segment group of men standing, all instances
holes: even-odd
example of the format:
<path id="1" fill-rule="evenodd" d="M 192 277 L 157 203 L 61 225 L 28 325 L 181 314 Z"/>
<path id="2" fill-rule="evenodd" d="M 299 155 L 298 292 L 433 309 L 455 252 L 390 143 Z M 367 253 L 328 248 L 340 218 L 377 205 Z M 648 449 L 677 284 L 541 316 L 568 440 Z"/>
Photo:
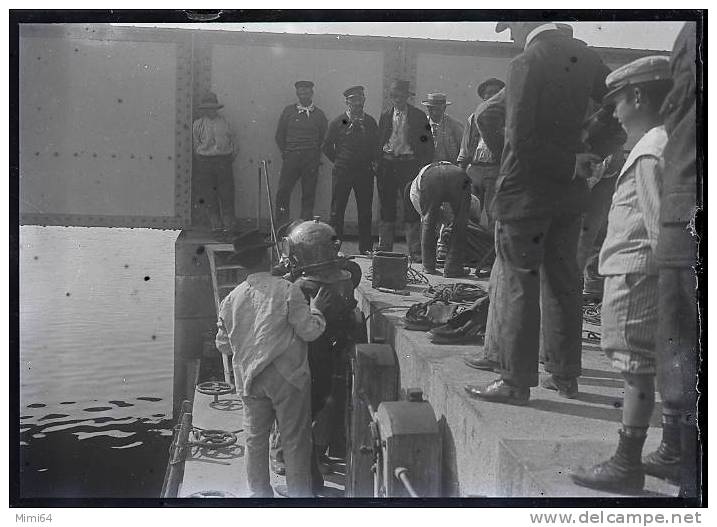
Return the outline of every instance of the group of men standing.
<path id="1" fill-rule="evenodd" d="M 275 137 L 283 158 L 277 201 L 279 223 L 289 219 L 289 197 L 296 182 L 302 180 L 302 218 L 310 219 L 321 152 L 333 163 L 330 224 L 342 240 L 346 205 L 352 189 L 357 202 L 360 252 L 370 251 L 374 175 L 380 199 L 379 240 L 375 250 L 392 251 L 398 215 L 397 202 L 402 201 L 408 252 L 430 272 L 435 272 L 435 226 L 438 207 L 448 201 L 454 214 L 454 239 L 445 262 L 444 277 L 463 276 L 463 236 L 473 193 L 482 202 L 495 237 L 496 257 L 490 280 L 490 302 L 483 354 L 469 365 L 499 373 L 497 380 L 485 386 L 465 386 L 470 397 L 498 403 L 527 404 L 531 388 L 540 385 L 568 398 L 576 398 L 581 370 L 582 297 L 578 247 L 587 205 L 589 179 L 604 158 L 586 150 L 581 140 L 587 114 L 602 106 L 643 143 L 632 157 L 648 158 L 648 165 L 629 159 L 617 177 L 620 194 L 612 200 L 609 245 L 616 253 L 607 267 L 608 255 L 601 256 L 603 274 L 622 277 L 626 287 L 608 290 L 612 296 L 603 308 L 603 347 L 615 364 L 622 355 L 626 390 L 626 405 L 617 453 L 613 458 L 573 477 L 577 484 L 611 490 L 635 490 L 644 483 L 644 468 L 640 456 L 652 407 L 638 402 L 654 396 L 654 370 L 661 370 L 663 399 L 670 411 L 666 414 L 662 450 L 648 455 L 652 470 L 662 475 L 680 465 L 685 469 L 680 481 L 684 495 L 694 495 L 698 484 L 694 381 L 697 362 L 693 266 L 695 246 L 685 230 L 696 196 L 694 26 L 686 25 L 673 54 L 671 75 L 664 56 L 628 65 L 612 74 L 594 50 L 573 37 L 570 25 L 538 22 L 499 23 L 495 31 L 511 30 L 512 39 L 524 50 L 510 62 L 505 85 L 496 78 L 482 84 L 477 91 L 483 100 L 464 126 L 445 114 L 447 95 L 433 92 L 423 101 L 429 115 L 408 103 L 411 88 L 406 80 L 395 80 L 389 88 L 391 106 L 376 120 L 364 112 L 365 88 L 356 85 L 343 91 L 347 110 L 330 122 L 313 103 L 313 82 L 296 82 L 298 103 L 285 107 Z M 638 298 L 637 281 L 658 274 L 660 282 L 659 331 L 657 337 L 657 288 Z M 660 210 L 657 163 L 664 161 L 664 188 L 672 189 Z M 635 412 L 627 412 L 628 391 L 635 391 Z M 661 211 L 662 227 L 651 228 L 656 211 Z M 674 77 L 675 87 L 659 112 L 661 103 Z M 542 362 L 548 375 L 540 384 L 538 362 Z M 640 190 L 647 179 L 650 192 Z"/>

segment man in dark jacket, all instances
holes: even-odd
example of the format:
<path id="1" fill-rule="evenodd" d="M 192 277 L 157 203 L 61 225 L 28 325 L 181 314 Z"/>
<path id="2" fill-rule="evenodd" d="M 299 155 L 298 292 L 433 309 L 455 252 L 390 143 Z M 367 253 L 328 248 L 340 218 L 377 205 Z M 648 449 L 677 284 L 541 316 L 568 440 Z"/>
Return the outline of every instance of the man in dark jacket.
<path id="1" fill-rule="evenodd" d="M 665 127 L 669 138 L 663 154 L 664 164 L 661 210 L 661 226 L 656 253 L 659 267 L 658 333 L 657 338 L 659 386 L 663 404 L 663 437 L 659 448 L 643 459 L 646 474 L 679 481 L 681 497 L 699 497 L 701 486 L 701 456 L 696 423 L 697 397 L 696 386 L 698 369 L 696 284 L 695 273 L 697 238 L 692 234 L 695 210 L 702 200 L 701 189 L 702 165 L 697 162 L 696 150 L 698 126 L 696 117 L 697 87 L 696 26 L 694 22 L 687 22 L 675 41 L 670 64 L 674 84 L 662 107 Z"/>
<path id="2" fill-rule="evenodd" d="M 359 233 L 359 252 L 363 253 L 371 250 L 371 232 L 373 189 L 373 166 L 378 154 L 378 127 L 374 118 L 364 112 L 365 95 L 363 86 L 354 86 L 343 92 L 346 102 L 347 110 L 330 123 L 323 151 L 327 158 L 335 164 L 332 173 L 332 191 L 330 225 L 334 228 L 339 239 L 343 239 L 344 215 L 350 192 L 354 191 L 357 208 Z"/>
<path id="3" fill-rule="evenodd" d="M 282 153 L 282 166 L 276 198 L 277 214 L 277 223 L 282 224 L 288 221 L 290 214 L 290 200 L 292 191 L 297 181 L 301 180 L 302 191 L 301 200 L 301 218 L 308 220 L 312 218 L 322 143 L 327 129 L 327 119 L 323 111 L 313 104 L 314 83 L 310 81 L 297 81 L 295 85 L 298 102 L 285 107 L 280 117 L 275 136 L 276 143 Z"/>
<path id="4" fill-rule="evenodd" d="M 391 108 L 381 114 L 379 125 L 379 135 L 382 154 L 377 185 L 381 207 L 381 218 L 378 250 L 391 251 L 393 247 L 393 240 L 396 218 L 397 198 L 401 197 L 405 188 L 417 175 L 420 169 L 432 161 L 434 148 L 431 129 L 426 113 L 407 103 L 409 95 L 416 95 L 409 90 L 409 81 L 395 80 L 390 87 Z M 404 207 L 404 220 L 407 224 L 406 229 L 407 242 L 412 253 L 420 252 L 419 216 L 411 207 Z"/>
<path id="5" fill-rule="evenodd" d="M 498 24 L 496 30 L 511 29 L 517 44 L 524 45 L 524 51 L 510 62 L 506 84 L 506 138 L 492 211 L 495 215 L 496 259 L 491 275 L 490 307 L 485 342 L 486 356 L 499 356 L 500 378 L 487 386 L 465 386 L 471 396 L 502 403 L 527 404 L 531 386 L 538 386 L 539 348 L 542 340 L 545 368 L 551 375 L 542 386 L 558 391 L 561 396 L 573 398 L 577 395 L 577 378 L 581 373 L 581 299 L 576 254 L 586 187 L 587 164 L 602 160 L 592 154 L 578 154 L 583 120 L 587 112 L 589 99 L 600 102 L 607 89 L 604 82 L 609 71 L 598 55 L 583 42 L 573 38 L 570 26 L 533 22 Z"/>

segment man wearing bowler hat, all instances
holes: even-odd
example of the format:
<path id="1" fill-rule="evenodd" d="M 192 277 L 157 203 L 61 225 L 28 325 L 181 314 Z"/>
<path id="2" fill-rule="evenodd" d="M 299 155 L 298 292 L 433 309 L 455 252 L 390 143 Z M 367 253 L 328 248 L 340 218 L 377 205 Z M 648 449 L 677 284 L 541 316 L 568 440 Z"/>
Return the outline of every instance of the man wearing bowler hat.
<path id="1" fill-rule="evenodd" d="M 276 143 L 282 153 L 282 165 L 278 189 L 276 194 L 277 220 L 278 224 L 286 223 L 290 216 L 290 201 L 292 191 L 297 181 L 301 180 L 302 191 L 301 198 L 301 219 L 312 219 L 322 142 L 326 133 L 328 123 L 324 112 L 313 104 L 314 83 L 307 80 L 299 80 L 295 84 L 298 102 L 285 107 L 280 117 L 275 136 Z"/>
<path id="2" fill-rule="evenodd" d="M 511 29 L 513 40 L 525 49 L 509 63 L 506 84 L 506 132 L 500 172 L 491 209 L 496 219 L 495 235 L 496 260 L 491 273 L 490 303 L 484 349 L 487 357 L 498 357 L 499 379 L 485 386 L 465 386 L 470 395 L 487 401 L 523 405 L 528 403 L 531 387 L 539 385 L 538 364 L 541 347 L 546 371 L 551 374 L 543 380 L 543 387 L 558 392 L 561 397 L 576 398 L 578 391 L 578 378 L 581 374 L 581 290 L 576 255 L 587 189 L 584 178 L 590 175 L 589 164 L 600 160 L 599 156 L 579 151 L 581 129 L 590 98 L 599 104 L 606 92 L 605 79 L 609 71 L 598 55 L 583 42 L 575 39 L 568 25 L 541 22 L 498 23 L 496 30 Z"/>
<path id="3" fill-rule="evenodd" d="M 232 130 L 226 119 L 216 111 L 224 107 L 219 103 L 216 94 L 209 92 L 202 99 L 198 107 L 200 115 L 193 123 L 193 150 L 194 154 L 192 192 L 192 224 L 208 227 L 217 232 L 233 229 L 236 221 L 234 205 L 235 197 L 233 174 L 233 162 L 238 152 Z"/>
<path id="4" fill-rule="evenodd" d="M 327 158 L 334 163 L 332 174 L 332 190 L 330 223 L 339 239 L 343 239 L 344 217 L 349 195 L 353 189 L 357 207 L 359 235 L 359 250 L 362 254 L 371 250 L 371 232 L 373 189 L 373 166 L 378 154 L 378 126 L 374 118 L 364 112 L 365 95 L 363 86 L 353 86 L 343 92 L 347 109 L 330 123 L 323 150 Z"/>
<path id="5" fill-rule="evenodd" d="M 397 217 L 397 198 L 402 197 L 404 189 L 417 175 L 421 167 L 432 162 L 434 147 L 430 126 L 425 113 L 408 103 L 409 96 L 416 95 L 409 90 L 409 82 L 405 80 L 396 80 L 391 83 L 389 95 L 392 104 L 390 108 L 381 114 L 379 125 L 379 132 L 381 152 L 380 166 L 377 187 L 381 204 L 381 221 L 379 229 L 379 241 L 378 250 L 391 251 L 393 247 L 394 230 Z M 417 230 L 408 229 L 407 234 L 409 247 L 413 246 L 412 253 L 416 252 L 420 253 L 420 243 Z M 415 225 L 419 218 L 417 212 L 410 207 L 404 207 L 404 221 Z"/>

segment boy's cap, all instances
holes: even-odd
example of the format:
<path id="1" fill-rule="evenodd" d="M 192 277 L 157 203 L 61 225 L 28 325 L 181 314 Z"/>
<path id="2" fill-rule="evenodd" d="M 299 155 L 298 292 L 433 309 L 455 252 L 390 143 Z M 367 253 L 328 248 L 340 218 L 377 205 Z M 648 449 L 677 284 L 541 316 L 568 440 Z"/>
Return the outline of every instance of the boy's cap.
<path id="1" fill-rule="evenodd" d="M 609 92 L 603 97 L 603 103 L 609 103 L 614 96 L 620 91 L 626 87 L 649 82 L 671 80 L 671 75 L 669 63 L 669 57 L 655 55 L 653 56 L 643 57 L 622 66 L 610 73 L 606 78 L 605 82 Z"/>

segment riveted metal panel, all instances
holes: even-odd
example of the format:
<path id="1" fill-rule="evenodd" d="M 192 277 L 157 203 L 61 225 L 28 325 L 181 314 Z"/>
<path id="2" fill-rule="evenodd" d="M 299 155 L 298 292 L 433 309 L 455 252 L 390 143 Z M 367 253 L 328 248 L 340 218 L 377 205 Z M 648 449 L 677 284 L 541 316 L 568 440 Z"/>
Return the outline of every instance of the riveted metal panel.
<path id="1" fill-rule="evenodd" d="M 20 219 L 22 224 L 139 227 L 177 229 L 188 223 L 190 206 L 192 79 L 191 33 L 118 29 L 103 25 L 23 25 L 19 45 L 20 70 L 19 87 L 20 138 Z"/>

